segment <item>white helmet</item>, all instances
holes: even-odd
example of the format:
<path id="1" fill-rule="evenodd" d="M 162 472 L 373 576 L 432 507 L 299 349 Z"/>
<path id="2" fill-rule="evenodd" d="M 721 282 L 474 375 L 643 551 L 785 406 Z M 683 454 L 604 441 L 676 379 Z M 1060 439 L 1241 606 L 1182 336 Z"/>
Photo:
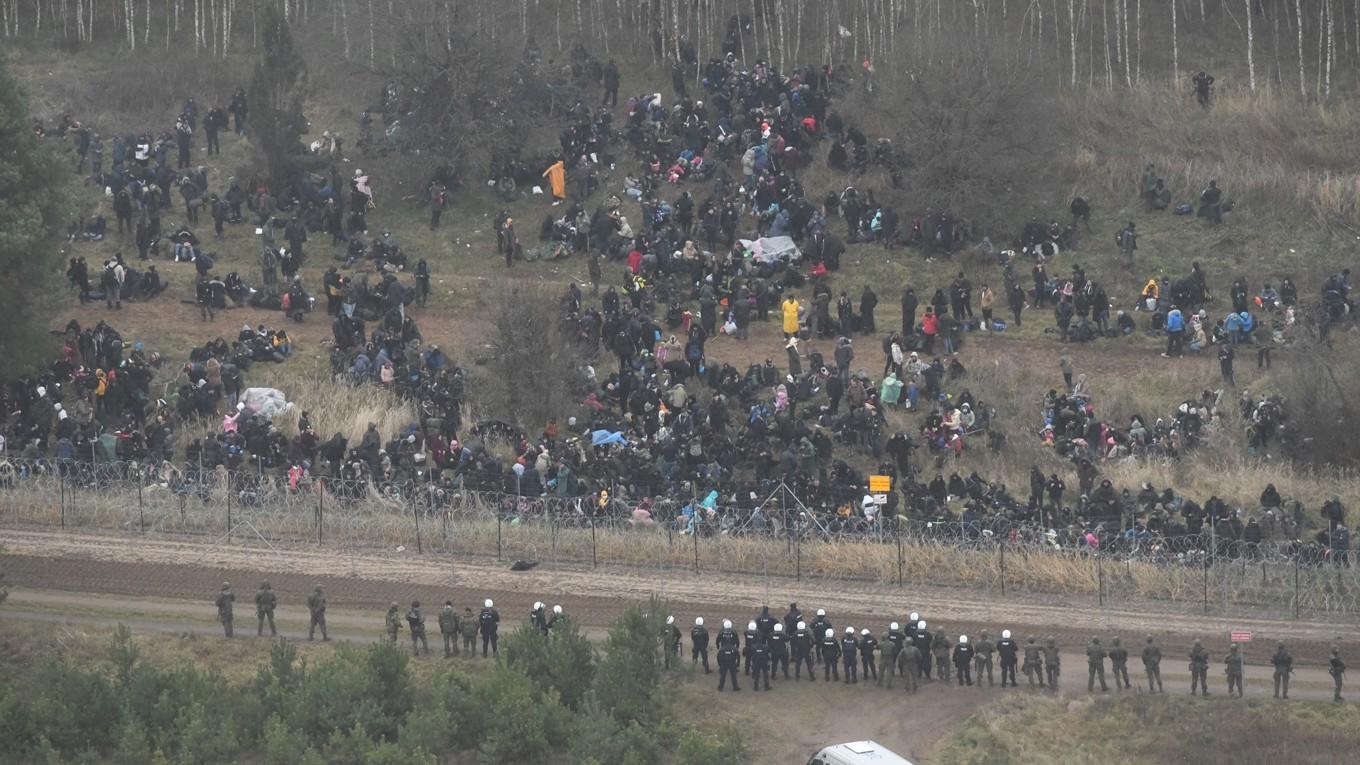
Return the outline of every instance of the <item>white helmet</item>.
<path id="1" fill-rule="evenodd" d="M 1011 630 L 1003 630 L 1000 636 L 1004 639 L 1011 639 Z"/>
<path id="2" fill-rule="evenodd" d="M 926 629 L 928 623 L 924 620 L 917 621 L 917 629 L 922 630 Z"/>
<path id="3" fill-rule="evenodd" d="M 870 634 L 870 630 L 866 628 L 861 630 L 861 635 L 864 636 L 869 636 Z"/>
<path id="4" fill-rule="evenodd" d="M 493 608 L 493 601 L 489 598 L 484 600 L 484 608 Z"/>
<path id="5" fill-rule="evenodd" d="M 561 615 L 563 611 L 562 606 L 558 605 L 554 605 L 553 610 L 554 614 Z"/>
<path id="6" fill-rule="evenodd" d="M 965 635 L 960 635 L 957 642 L 961 645 L 966 645 L 968 642 L 968 637 Z"/>
<path id="7" fill-rule="evenodd" d="M 915 612 L 911 612 L 909 619 L 909 623 L 913 623 L 919 621 L 920 617 L 919 618 L 919 613 Z"/>
<path id="8" fill-rule="evenodd" d="M 703 617 L 696 617 L 694 622 L 695 626 L 704 626 L 704 621 Z"/>
<path id="9" fill-rule="evenodd" d="M 799 630 L 803 630 L 807 628 L 806 622 L 800 620 L 795 627 Z"/>
<path id="10" fill-rule="evenodd" d="M 732 622 L 725 619 L 722 624 L 724 629 L 732 629 Z"/>
<path id="11" fill-rule="evenodd" d="M 850 635 L 854 635 L 854 629 L 851 625 L 851 627 L 846 627 L 845 632 Z"/>
<path id="12" fill-rule="evenodd" d="M 826 616 L 826 611 L 823 609 L 818 609 L 816 613 L 817 616 L 822 617 Z"/>
<path id="13" fill-rule="evenodd" d="M 544 608 L 545 604 L 540 601 L 536 601 L 533 606 L 533 610 L 540 610 Z"/>
<path id="14" fill-rule="evenodd" d="M 890 631 L 898 631 L 900 628 L 899 622 L 890 622 Z"/>
<path id="15" fill-rule="evenodd" d="M 749 621 L 747 629 L 750 630 L 755 630 L 757 629 L 756 622 L 754 621 Z"/>
<path id="16" fill-rule="evenodd" d="M 666 622 L 667 625 L 673 625 L 675 620 L 674 616 L 672 615 L 673 616 L 668 616 Z"/>
<path id="17" fill-rule="evenodd" d="M 776 623 L 773 628 L 773 632 L 784 632 L 784 627 L 782 623 Z"/>
<path id="18" fill-rule="evenodd" d="M 834 631 L 829 628 L 825 630 L 824 636 L 829 639 L 834 638 Z"/>

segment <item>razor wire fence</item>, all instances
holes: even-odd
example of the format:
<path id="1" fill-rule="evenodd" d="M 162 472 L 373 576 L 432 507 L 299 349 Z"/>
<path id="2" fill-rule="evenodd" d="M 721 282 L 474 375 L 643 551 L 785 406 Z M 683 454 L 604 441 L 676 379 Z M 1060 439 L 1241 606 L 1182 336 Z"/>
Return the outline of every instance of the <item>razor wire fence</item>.
<path id="1" fill-rule="evenodd" d="M 1058 599 L 1076 606 L 1135 608 L 1143 604 L 1201 613 L 1340 619 L 1360 614 L 1360 578 L 1347 550 L 1293 540 L 1247 541 L 1217 538 L 1212 532 L 1174 537 L 1114 533 L 1099 540 L 990 516 L 971 522 L 873 518 L 807 506 L 784 484 L 768 497 L 743 506 L 664 497 L 629 502 L 616 497 L 526 497 L 503 493 L 453 489 L 432 483 L 383 483 L 244 470 L 180 471 L 167 465 L 8 460 L 0 462 L 0 523 L 12 526 L 91 530 L 239 545 L 492 560 L 577 569 L 610 566 L 684 577 L 716 573 L 889 588 L 960 588 L 1015 602 Z"/>

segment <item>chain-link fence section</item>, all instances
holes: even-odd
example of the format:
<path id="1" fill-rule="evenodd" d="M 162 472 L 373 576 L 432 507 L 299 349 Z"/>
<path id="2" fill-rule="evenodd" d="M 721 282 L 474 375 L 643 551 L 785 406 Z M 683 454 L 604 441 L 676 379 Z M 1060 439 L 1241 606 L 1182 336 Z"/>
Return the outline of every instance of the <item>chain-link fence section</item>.
<path id="1" fill-rule="evenodd" d="M 447 490 L 432 485 L 359 482 L 221 469 L 192 472 L 136 463 L 0 461 L 0 522 L 11 525 L 103 530 L 138 535 L 183 536 L 216 543 L 463 557 L 561 567 L 621 566 L 671 575 L 700 575 L 713 572 L 810 581 L 839 581 L 895 587 L 958 587 L 996 597 L 1021 600 L 1060 596 L 1071 602 L 1122 608 L 1154 603 L 1221 615 L 1239 612 L 1286 617 L 1344 617 L 1360 613 L 1360 581 L 1346 551 L 1318 543 L 1224 540 L 1209 533 L 1168 538 L 1116 534 L 1099 541 L 1077 533 L 1060 533 L 993 517 L 970 523 L 866 518 L 807 507 L 786 487 L 746 507 L 663 497 L 631 502 L 614 497 L 526 497 L 490 492 Z"/>

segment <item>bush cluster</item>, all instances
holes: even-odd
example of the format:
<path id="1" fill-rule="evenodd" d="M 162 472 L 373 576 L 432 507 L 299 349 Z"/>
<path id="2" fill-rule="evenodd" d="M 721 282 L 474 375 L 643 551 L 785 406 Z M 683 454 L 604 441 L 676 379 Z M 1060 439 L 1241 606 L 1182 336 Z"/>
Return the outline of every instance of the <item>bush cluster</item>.
<path id="1" fill-rule="evenodd" d="M 386 644 L 338 646 L 334 653 L 312 664 L 300 659 L 296 647 L 280 640 L 250 682 L 232 683 L 214 669 L 188 664 L 161 666 L 144 659 L 129 629 L 120 626 L 110 639 L 102 662 L 84 666 L 64 657 L 51 658 L 0 690 L 0 740 L 7 742 L 0 761 L 62 763 L 210 763 L 244 759 L 273 765 L 435 763 L 453 756 L 485 762 L 700 763 L 745 761 L 745 748 L 734 732 L 687 729 L 673 717 L 664 692 L 668 681 L 661 667 L 662 603 L 655 601 L 626 610 L 598 651 L 571 621 L 546 637 L 526 625 L 502 640 L 501 660 L 487 672 L 469 672 L 445 665 L 418 681 L 402 648 Z"/>

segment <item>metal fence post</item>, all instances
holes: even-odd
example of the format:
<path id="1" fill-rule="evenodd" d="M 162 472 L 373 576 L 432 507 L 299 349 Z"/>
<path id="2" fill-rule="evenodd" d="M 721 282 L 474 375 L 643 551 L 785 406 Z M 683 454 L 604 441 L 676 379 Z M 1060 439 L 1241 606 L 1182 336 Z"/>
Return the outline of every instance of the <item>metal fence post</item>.
<path id="1" fill-rule="evenodd" d="M 498 561 L 502 560 L 502 537 L 503 515 L 498 510 L 497 515 L 497 559 Z"/>
<path id="2" fill-rule="evenodd" d="M 1298 555 L 1296 551 L 1293 557 L 1294 561 L 1294 617 L 1297 621 L 1300 615 L 1300 605 L 1299 601 L 1300 593 L 1300 568 Z"/>
<path id="3" fill-rule="evenodd" d="M 317 536 L 318 546 L 322 545 L 323 541 L 324 517 L 324 507 L 325 487 L 323 482 L 317 481 L 318 491 L 317 526 Z"/>
<path id="4" fill-rule="evenodd" d="M 417 550 L 417 554 L 423 554 L 423 549 L 419 518 L 420 512 L 418 502 L 417 504 L 412 497 L 411 506 L 413 516 Z M 414 492 L 414 485 L 411 488 L 412 495 Z"/>
<path id="5" fill-rule="evenodd" d="M 1006 594 L 1006 572 L 1005 551 L 1006 547 L 1004 539 L 999 542 L 1000 560 L 1000 582 L 1001 594 L 1004 598 Z"/>
<path id="6" fill-rule="evenodd" d="M 1104 583 L 1103 572 L 1103 558 L 1097 555 L 1098 583 L 1098 604 L 1103 607 L 1105 603 L 1104 590 L 1103 581 Z"/>
<path id="7" fill-rule="evenodd" d="M 801 581 L 801 532 L 794 538 L 794 543 L 796 567 L 796 580 Z"/>
<path id="8" fill-rule="evenodd" d="M 594 568 L 598 568 L 597 540 L 596 537 L 596 519 L 592 518 L 590 520 L 590 524 L 592 547 L 592 565 Z"/>
<path id="9" fill-rule="evenodd" d="M 1208 614 L 1208 582 L 1210 566 L 1210 562 L 1207 559 L 1203 568 L 1203 609 L 1204 613 Z"/>
<path id="10" fill-rule="evenodd" d="M 59 479 L 61 492 L 60 503 L 60 527 L 64 530 L 66 526 L 65 518 L 66 514 L 66 474 L 59 464 Z"/>
<path id="11" fill-rule="evenodd" d="M 696 508 L 695 512 L 694 521 L 692 532 L 694 549 L 694 570 L 697 574 L 700 570 L 699 543 L 700 526 Z"/>
<path id="12" fill-rule="evenodd" d="M 231 544 L 232 530 L 231 501 L 231 496 L 230 473 L 227 471 L 224 486 L 224 490 L 226 506 L 226 539 L 228 544 Z"/>
<path id="13" fill-rule="evenodd" d="M 145 534 L 146 530 L 144 514 L 144 507 L 142 482 L 139 477 L 137 484 L 138 501 L 139 523 L 140 532 Z"/>
<path id="14" fill-rule="evenodd" d="M 900 537 L 900 533 L 894 533 L 895 540 L 897 561 L 897 583 L 900 589 L 903 585 L 904 562 L 902 542 Z"/>

